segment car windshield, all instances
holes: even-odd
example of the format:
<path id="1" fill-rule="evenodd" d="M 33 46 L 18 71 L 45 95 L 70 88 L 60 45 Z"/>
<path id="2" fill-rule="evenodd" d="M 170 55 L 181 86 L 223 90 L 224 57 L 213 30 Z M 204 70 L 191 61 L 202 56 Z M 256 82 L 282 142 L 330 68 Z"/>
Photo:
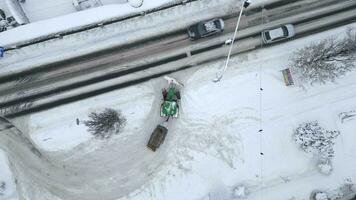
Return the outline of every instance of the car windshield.
<path id="1" fill-rule="evenodd" d="M 265 33 L 265 38 L 268 40 L 272 39 L 271 38 L 269 32 L 265 32 L 264 35 Z"/>
<path id="2" fill-rule="evenodd" d="M 221 20 L 214 20 L 215 27 L 218 29 L 223 29 L 222 24 L 220 21 Z"/>
<path id="3" fill-rule="evenodd" d="M 286 37 L 289 35 L 288 30 L 285 26 L 282 27 L 283 33 L 283 35 Z"/>

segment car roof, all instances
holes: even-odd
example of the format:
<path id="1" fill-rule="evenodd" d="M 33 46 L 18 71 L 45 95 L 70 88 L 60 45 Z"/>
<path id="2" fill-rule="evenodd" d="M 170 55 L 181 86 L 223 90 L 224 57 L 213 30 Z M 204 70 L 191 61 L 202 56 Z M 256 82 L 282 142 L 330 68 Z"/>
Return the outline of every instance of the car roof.
<path id="1" fill-rule="evenodd" d="M 206 23 L 205 21 L 204 26 L 207 32 L 212 32 L 217 30 L 217 28 L 214 22 L 216 20 L 212 20 L 207 22 Z"/>
<path id="2" fill-rule="evenodd" d="M 272 39 L 275 38 L 283 37 L 284 36 L 283 29 L 280 27 L 269 31 L 268 31 Z"/>

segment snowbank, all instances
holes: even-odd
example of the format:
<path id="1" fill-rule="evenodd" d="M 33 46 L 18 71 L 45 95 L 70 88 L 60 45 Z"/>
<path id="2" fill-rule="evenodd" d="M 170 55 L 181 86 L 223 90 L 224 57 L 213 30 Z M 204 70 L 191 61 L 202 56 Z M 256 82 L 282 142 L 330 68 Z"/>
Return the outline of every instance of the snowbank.
<path id="1" fill-rule="evenodd" d="M 145 1 L 140 8 L 134 8 L 128 4 L 113 4 L 91 9 L 62 16 L 46 20 L 36 22 L 28 24 L 0 33 L 1 46 L 10 47 L 29 42 L 33 40 L 37 40 L 43 38 L 53 35 L 70 31 L 76 30 L 90 26 L 122 17 L 132 15 L 151 9 L 158 7 L 173 1 L 174 0 L 162 0 L 158 1 Z"/>

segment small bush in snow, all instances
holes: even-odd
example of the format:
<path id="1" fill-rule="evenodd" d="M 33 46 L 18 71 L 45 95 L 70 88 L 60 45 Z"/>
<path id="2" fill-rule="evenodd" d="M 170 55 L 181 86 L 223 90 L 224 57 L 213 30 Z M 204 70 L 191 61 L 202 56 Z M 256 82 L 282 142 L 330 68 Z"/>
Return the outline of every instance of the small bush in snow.
<path id="1" fill-rule="evenodd" d="M 326 193 L 322 192 L 316 192 L 314 196 L 314 200 L 329 200 L 328 197 L 328 195 Z"/>
<path id="2" fill-rule="evenodd" d="M 355 195 L 356 190 L 355 186 L 356 185 L 351 182 L 348 181 L 342 185 L 334 190 L 326 192 L 324 191 L 313 191 L 311 195 L 311 199 L 314 200 L 336 200 L 351 199 L 356 196 Z"/>
<path id="3" fill-rule="evenodd" d="M 122 128 L 123 128 L 126 123 L 126 118 L 122 115 L 120 111 L 117 111 L 112 109 L 106 108 L 104 111 L 100 112 L 91 112 L 89 115 L 90 120 L 84 121 L 84 124 L 88 127 L 88 131 L 92 133 L 95 136 L 103 139 L 104 138 L 108 138 L 112 136 L 112 134 L 118 134 L 121 129 Z"/>
<path id="4" fill-rule="evenodd" d="M 236 186 L 233 190 L 234 194 L 234 197 L 240 198 L 244 198 L 246 197 L 248 193 L 246 187 L 242 185 L 238 185 L 240 186 Z"/>
<path id="5" fill-rule="evenodd" d="M 304 151 L 313 153 L 318 156 L 319 160 L 318 166 L 321 172 L 326 174 L 330 174 L 332 169 L 331 164 L 331 160 L 334 155 L 333 144 L 334 146 L 334 141 L 339 134 L 339 131 L 334 131 L 326 130 L 319 125 L 317 121 L 312 121 L 314 122 L 309 122 L 302 124 L 295 130 L 294 137 L 297 144 L 299 144 Z"/>
<path id="6" fill-rule="evenodd" d="M 0 184 L 0 197 L 2 194 L 3 196 L 6 189 L 6 183 L 3 181 L 1 181 Z"/>
<path id="7" fill-rule="evenodd" d="M 331 200 L 339 200 L 344 199 L 348 199 L 352 198 L 349 196 L 354 196 L 354 195 L 356 191 L 354 190 L 355 184 L 350 183 L 346 183 L 342 185 L 342 186 L 331 192 L 330 193 L 329 195 Z M 350 198 L 347 198 L 348 197 Z"/>
<path id="8" fill-rule="evenodd" d="M 316 83 L 325 83 L 329 81 L 335 81 L 335 79 L 341 76 L 355 68 L 356 48 L 356 29 L 349 28 L 347 32 L 347 36 L 338 41 L 335 37 L 322 40 L 316 43 L 312 43 L 305 47 L 296 51 L 291 60 L 291 65 L 290 67 L 300 80 L 300 82 L 306 82 L 311 84 Z"/>

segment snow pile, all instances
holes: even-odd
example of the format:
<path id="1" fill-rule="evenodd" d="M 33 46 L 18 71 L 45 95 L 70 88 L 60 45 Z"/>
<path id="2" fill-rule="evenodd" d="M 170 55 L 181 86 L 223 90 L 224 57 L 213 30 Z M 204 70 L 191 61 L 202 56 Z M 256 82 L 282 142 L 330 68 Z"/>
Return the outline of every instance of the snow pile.
<path id="1" fill-rule="evenodd" d="M 137 8 L 142 6 L 143 2 L 143 0 L 128 0 L 128 2 L 132 7 Z"/>

